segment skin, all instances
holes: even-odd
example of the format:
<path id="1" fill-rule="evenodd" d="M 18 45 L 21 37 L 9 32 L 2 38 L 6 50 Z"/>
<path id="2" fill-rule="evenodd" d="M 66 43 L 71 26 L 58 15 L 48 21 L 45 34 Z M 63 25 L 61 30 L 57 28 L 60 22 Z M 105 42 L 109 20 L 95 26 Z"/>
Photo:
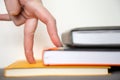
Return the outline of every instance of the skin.
<path id="1" fill-rule="evenodd" d="M 35 63 L 35 60 L 33 56 L 33 50 L 34 38 L 34 34 L 37 26 L 38 20 L 42 21 L 45 25 L 46 23 L 46 27 L 51 40 L 56 47 L 61 47 L 62 45 L 62 44 L 59 38 L 56 27 L 56 21 L 55 19 L 43 5 L 41 0 L 4 0 L 5 2 L 6 8 L 8 12 L 8 14 L 0 14 L 0 20 L 9 21 L 13 21 L 16 26 L 21 26 L 19 25 L 25 24 L 24 29 L 24 46 L 25 54 L 26 58 L 29 63 Z M 11 4 L 12 2 L 12 6 Z"/>

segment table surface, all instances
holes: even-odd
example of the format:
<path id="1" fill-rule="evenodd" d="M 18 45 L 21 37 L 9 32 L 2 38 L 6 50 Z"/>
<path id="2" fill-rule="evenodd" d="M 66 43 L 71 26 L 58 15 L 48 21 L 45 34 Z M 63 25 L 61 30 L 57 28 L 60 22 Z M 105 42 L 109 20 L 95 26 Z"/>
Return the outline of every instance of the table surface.
<path id="1" fill-rule="evenodd" d="M 68 76 L 70 77 L 66 76 L 50 76 L 44 77 L 46 76 L 34 77 L 28 77 L 14 78 L 8 78 L 4 77 L 3 72 L 4 74 L 4 70 L 2 69 L 0 69 L 0 80 L 120 80 L 120 67 L 118 68 L 113 68 L 111 72 L 111 75 L 103 76 Z"/>

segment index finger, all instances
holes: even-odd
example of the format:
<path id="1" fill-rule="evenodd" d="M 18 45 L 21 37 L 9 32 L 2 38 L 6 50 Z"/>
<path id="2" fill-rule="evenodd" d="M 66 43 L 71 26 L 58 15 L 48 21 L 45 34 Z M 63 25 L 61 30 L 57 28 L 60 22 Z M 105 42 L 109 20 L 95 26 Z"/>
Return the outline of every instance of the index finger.
<path id="1" fill-rule="evenodd" d="M 37 6 L 40 8 L 34 9 L 37 11 L 34 11 L 36 15 L 38 18 L 39 19 L 44 23 L 46 24 L 48 33 L 51 39 L 51 40 L 56 47 L 61 47 L 62 45 L 62 44 L 59 38 L 56 25 L 56 20 L 54 18 L 45 7 L 41 6 Z"/>

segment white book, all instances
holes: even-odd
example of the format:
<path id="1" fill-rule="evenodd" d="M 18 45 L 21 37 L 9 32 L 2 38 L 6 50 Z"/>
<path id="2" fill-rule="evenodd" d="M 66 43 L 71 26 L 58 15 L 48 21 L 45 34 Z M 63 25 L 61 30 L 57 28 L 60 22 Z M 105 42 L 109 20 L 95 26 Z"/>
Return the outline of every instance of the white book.
<path id="1" fill-rule="evenodd" d="M 103 27 L 87 27 L 75 28 L 65 32 L 62 34 L 62 40 L 63 44 L 71 46 L 75 46 L 86 47 L 92 46 L 93 47 L 120 47 L 120 26 L 107 26 Z"/>
<path id="2" fill-rule="evenodd" d="M 45 65 L 101 65 L 116 66 L 120 66 L 120 50 L 116 49 L 88 49 L 72 48 L 73 49 L 67 48 L 69 49 L 65 48 L 67 49 L 61 49 L 51 50 L 47 50 L 43 51 L 43 61 Z"/>

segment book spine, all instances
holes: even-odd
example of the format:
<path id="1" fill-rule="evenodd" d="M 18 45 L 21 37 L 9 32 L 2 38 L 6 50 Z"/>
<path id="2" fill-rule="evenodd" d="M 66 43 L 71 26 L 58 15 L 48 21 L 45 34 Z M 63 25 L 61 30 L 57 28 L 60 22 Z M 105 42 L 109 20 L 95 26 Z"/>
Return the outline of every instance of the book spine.
<path id="1" fill-rule="evenodd" d="M 72 29 L 71 31 L 66 31 L 68 32 L 63 33 L 61 37 L 63 38 L 61 38 L 63 43 L 63 44 L 67 44 L 68 45 L 73 43 L 72 33 Z"/>

